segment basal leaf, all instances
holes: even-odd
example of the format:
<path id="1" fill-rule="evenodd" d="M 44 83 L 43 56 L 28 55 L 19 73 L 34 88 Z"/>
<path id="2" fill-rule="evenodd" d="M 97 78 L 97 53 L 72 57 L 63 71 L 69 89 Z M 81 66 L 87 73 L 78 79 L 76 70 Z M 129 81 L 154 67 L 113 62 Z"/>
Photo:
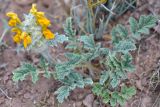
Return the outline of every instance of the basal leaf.
<path id="1" fill-rule="evenodd" d="M 117 97 L 117 102 L 123 107 L 126 102 L 126 101 L 122 96 L 118 96 L 120 97 Z"/>
<path id="2" fill-rule="evenodd" d="M 103 98 L 103 102 L 107 104 L 109 102 L 110 98 L 110 94 L 105 90 L 104 92 L 103 90 L 101 97 Z"/>
<path id="3" fill-rule="evenodd" d="M 122 25 L 118 24 L 120 25 L 118 25 L 112 29 L 111 33 L 112 37 L 112 43 L 115 44 L 116 44 L 123 40 L 127 39 L 128 34 L 128 30 Z"/>
<path id="4" fill-rule="evenodd" d="M 75 50 L 78 48 L 77 45 L 78 44 L 70 43 L 66 45 L 68 46 L 64 47 L 66 48 L 64 49 Z"/>
<path id="5" fill-rule="evenodd" d="M 118 76 L 122 79 L 127 79 L 127 75 L 124 71 L 120 70 L 116 70 L 115 72 L 117 76 Z"/>
<path id="6" fill-rule="evenodd" d="M 88 85 L 92 85 L 93 83 L 93 82 L 92 78 L 86 78 L 85 80 L 84 78 L 84 83 Z"/>
<path id="7" fill-rule="evenodd" d="M 98 95 L 98 96 L 102 94 L 103 88 L 103 86 L 99 84 L 95 84 L 92 89 L 92 92 L 97 95 Z"/>
<path id="8" fill-rule="evenodd" d="M 111 106 L 114 107 L 116 106 L 116 99 L 112 98 L 110 101 Z"/>
<path id="9" fill-rule="evenodd" d="M 117 87 L 119 83 L 119 80 L 115 78 L 113 78 L 110 83 L 113 88 Z"/>
<path id="10" fill-rule="evenodd" d="M 94 40 L 93 35 L 86 36 L 85 34 L 85 36 L 81 36 L 80 39 L 80 41 L 84 43 L 84 48 L 89 49 L 94 49 L 95 48 L 95 44 Z"/>
<path id="11" fill-rule="evenodd" d="M 140 40 L 141 38 L 141 34 L 149 34 L 149 32 L 150 28 L 154 27 L 156 25 L 157 19 L 155 16 L 151 15 L 146 16 L 142 15 L 139 20 L 138 23 L 136 19 L 132 18 L 131 17 L 129 21 L 131 26 L 130 28 L 132 32 L 132 36 L 136 39 Z"/>
<path id="12" fill-rule="evenodd" d="M 58 95 L 57 96 L 58 102 L 62 103 L 64 100 L 65 99 L 69 96 L 69 94 L 70 90 L 68 86 L 62 86 L 54 93 Z"/>
<path id="13" fill-rule="evenodd" d="M 130 41 L 124 40 L 125 41 L 121 41 L 117 44 L 115 46 L 113 49 L 115 49 L 113 50 L 117 52 L 128 53 L 126 52 L 132 51 L 136 49 L 136 47 L 134 43 Z"/>
<path id="14" fill-rule="evenodd" d="M 72 17 L 68 17 L 66 20 L 64 27 L 64 31 L 66 35 L 70 38 L 74 38 L 76 34 L 76 32 L 73 28 L 72 23 Z"/>
<path id="15" fill-rule="evenodd" d="M 100 79 L 100 81 L 99 81 L 102 86 L 109 77 L 109 73 L 107 71 L 103 71 L 105 72 L 102 72 Z"/>
<path id="16" fill-rule="evenodd" d="M 128 53 L 127 53 L 123 55 L 122 58 L 122 62 L 121 62 L 123 69 L 129 71 L 129 72 L 133 72 L 135 69 L 135 67 L 132 63 L 132 56 Z"/>
<path id="17" fill-rule="evenodd" d="M 119 24 L 118 26 L 117 24 L 117 31 L 122 38 L 126 38 L 128 35 L 128 31 L 123 25 Z"/>
<path id="18" fill-rule="evenodd" d="M 70 61 L 75 61 L 75 60 L 79 61 L 81 59 L 81 55 L 73 53 L 65 53 L 65 55 L 69 60 Z"/>
<path id="19" fill-rule="evenodd" d="M 36 83 L 36 82 L 38 79 L 38 73 L 36 69 L 37 68 L 32 65 L 33 64 L 27 63 L 23 63 L 22 65 L 13 72 L 13 80 L 17 82 L 17 81 L 21 80 L 21 81 L 25 79 L 26 76 L 31 75 L 32 79 L 32 82 L 35 83 Z"/>
<path id="20" fill-rule="evenodd" d="M 117 99 L 119 97 L 119 93 L 116 91 L 112 93 L 112 98 Z"/>
<path id="21" fill-rule="evenodd" d="M 130 98 L 134 95 L 136 94 L 136 90 L 135 87 L 130 87 L 128 88 L 127 86 L 123 86 L 121 89 L 121 95 L 124 99 L 128 100 Z"/>
<path id="22" fill-rule="evenodd" d="M 129 20 L 130 25 L 130 29 L 133 34 L 135 34 L 138 28 L 138 23 L 136 19 L 132 17 L 130 17 Z"/>

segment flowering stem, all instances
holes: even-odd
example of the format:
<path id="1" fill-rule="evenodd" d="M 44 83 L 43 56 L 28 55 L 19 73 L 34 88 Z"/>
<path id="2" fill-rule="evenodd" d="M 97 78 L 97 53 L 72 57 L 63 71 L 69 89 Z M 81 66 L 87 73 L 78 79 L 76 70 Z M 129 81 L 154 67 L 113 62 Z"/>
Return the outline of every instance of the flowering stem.
<path id="1" fill-rule="evenodd" d="M 55 65 L 56 64 L 56 60 L 53 58 L 49 52 L 48 48 L 44 50 L 40 53 L 40 54 L 51 64 Z"/>

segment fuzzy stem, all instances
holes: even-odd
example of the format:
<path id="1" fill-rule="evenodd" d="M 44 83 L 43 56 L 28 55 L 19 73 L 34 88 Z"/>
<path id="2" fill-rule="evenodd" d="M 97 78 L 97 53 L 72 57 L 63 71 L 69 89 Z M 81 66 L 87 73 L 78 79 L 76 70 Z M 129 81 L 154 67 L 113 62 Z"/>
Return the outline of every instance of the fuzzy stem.
<path id="1" fill-rule="evenodd" d="M 56 60 L 53 58 L 49 52 L 49 49 L 48 48 L 44 50 L 40 53 L 50 64 L 55 65 L 56 64 Z"/>

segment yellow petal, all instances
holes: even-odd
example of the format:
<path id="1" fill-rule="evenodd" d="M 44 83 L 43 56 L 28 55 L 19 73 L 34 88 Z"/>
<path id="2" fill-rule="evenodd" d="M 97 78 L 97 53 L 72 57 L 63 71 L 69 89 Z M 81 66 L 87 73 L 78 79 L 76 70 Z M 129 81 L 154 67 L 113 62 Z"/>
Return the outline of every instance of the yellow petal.
<path id="1" fill-rule="evenodd" d="M 32 40 L 30 36 L 28 36 L 26 37 L 28 44 L 31 44 Z"/>
<path id="2" fill-rule="evenodd" d="M 30 9 L 30 13 L 35 14 L 36 14 L 37 10 L 37 8 L 36 4 L 32 4 L 32 8 Z"/>
<path id="3" fill-rule="evenodd" d="M 44 12 L 37 12 L 36 15 L 38 18 L 43 17 L 45 17 Z"/>
<path id="4" fill-rule="evenodd" d="M 45 38 L 45 39 L 50 40 L 55 38 L 54 32 L 53 34 L 49 29 L 45 29 L 44 31 L 43 29 L 43 34 Z"/>
<path id="5" fill-rule="evenodd" d="M 22 29 L 20 29 L 16 27 L 15 28 L 11 28 L 13 29 L 10 31 L 15 32 L 20 35 L 22 31 L 20 30 Z"/>
<path id="6" fill-rule="evenodd" d="M 27 48 L 27 39 L 24 39 L 23 44 L 24 48 Z"/>
<path id="7" fill-rule="evenodd" d="M 11 18 L 15 18 L 18 17 L 16 13 L 12 12 L 8 12 L 6 15 Z"/>
<path id="8" fill-rule="evenodd" d="M 8 25 L 12 27 L 17 25 L 17 21 L 13 19 L 10 19 L 8 23 Z"/>
<path id="9" fill-rule="evenodd" d="M 20 35 L 16 34 L 13 38 L 13 41 L 17 43 L 20 43 L 21 42 Z"/>
<path id="10" fill-rule="evenodd" d="M 51 24 L 50 20 L 46 19 L 48 18 L 42 17 L 37 19 L 38 24 L 42 26 L 43 27 L 47 27 Z"/>
<path id="11" fill-rule="evenodd" d="M 23 41 L 24 48 L 27 48 L 28 45 L 31 44 L 32 40 L 30 36 L 26 36 Z"/>
<path id="12" fill-rule="evenodd" d="M 25 32 L 22 32 L 21 36 L 20 37 L 22 41 L 26 36 L 27 36 L 29 35 Z"/>

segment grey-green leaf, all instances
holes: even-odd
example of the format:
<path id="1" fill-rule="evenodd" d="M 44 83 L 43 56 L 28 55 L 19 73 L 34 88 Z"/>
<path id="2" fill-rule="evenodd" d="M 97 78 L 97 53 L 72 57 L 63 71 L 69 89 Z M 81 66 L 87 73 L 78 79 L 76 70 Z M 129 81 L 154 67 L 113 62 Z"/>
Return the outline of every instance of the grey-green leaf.
<path id="1" fill-rule="evenodd" d="M 100 81 L 99 81 L 102 86 L 109 77 L 109 73 L 107 71 L 103 71 L 105 72 L 102 72 L 102 74 L 100 78 Z"/>
<path id="2" fill-rule="evenodd" d="M 135 44 L 131 41 L 123 40 L 125 41 L 120 41 L 119 43 L 115 45 L 114 50 L 114 51 L 118 52 L 127 53 L 127 52 L 135 50 L 136 48 Z"/>
<path id="3" fill-rule="evenodd" d="M 84 83 L 88 85 L 92 85 L 93 83 L 93 82 L 92 78 L 86 78 L 85 80 L 84 78 Z"/>
<path id="4" fill-rule="evenodd" d="M 119 83 L 119 80 L 115 78 L 113 78 L 110 83 L 113 88 L 117 87 Z"/>
<path id="5" fill-rule="evenodd" d="M 69 94 L 70 90 L 68 86 L 62 86 L 54 93 L 58 95 L 57 96 L 58 102 L 62 103 L 64 100 L 65 99 L 69 96 Z"/>
<path id="6" fill-rule="evenodd" d="M 67 36 L 71 38 L 74 38 L 76 34 L 76 32 L 73 28 L 72 23 L 72 17 L 68 17 L 66 20 L 64 27 L 64 31 Z"/>
<path id="7" fill-rule="evenodd" d="M 131 17 L 129 21 L 130 22 L 131 28 L 130 28 L 132 32 L 132 36 L 136 39 L 140 40 L 141 38 L 141 34 L 149 34 L 149 32 L 150 28 L 154 27 L 156 24 L 157 20 L 156 16 L 150 15 L 147 16 L 143 15 L 142 15 L 137 23 L 137 20 Z"/>
<path id="8" fill-rule="evenodd" d="M 94 49 L 95 48 L 95 44 L 94 40 L 93 35 L 86 36 L 85 34 L 85 36 L 81 36 L 80 39 L 80 41 L 84 43 L 84 48 L 89 49 Z"/>
<path id="9" fill-rule="evenodd" d="M 132 17 L 130 17 L 129 20 L 130 25 L 130 29 L 133 34 L 135 34 L 138 28 L 138 23 L 136 19 Z"/>
<path id="10" fill-rule="evenodd" d="M 111 106 L 114 107 L 116 106 L 116 99 L 112 98 L 110 101 Z"/>
<path id="11" fill-rule="evenodd" d="M 22 65 L 13 72 L 13 80 L 17 82 L 17 81 L 21 80 L 21 81 L 25 79 L 26 76 L 31 75 L 32 79 L 32 82 L 35 83 L 36 83 L 36 82 L 38 79 L 38 73 L 36 69 L 37 68 L 32 65 L 33 64 L 27 63 L 23 63 Z"/>

